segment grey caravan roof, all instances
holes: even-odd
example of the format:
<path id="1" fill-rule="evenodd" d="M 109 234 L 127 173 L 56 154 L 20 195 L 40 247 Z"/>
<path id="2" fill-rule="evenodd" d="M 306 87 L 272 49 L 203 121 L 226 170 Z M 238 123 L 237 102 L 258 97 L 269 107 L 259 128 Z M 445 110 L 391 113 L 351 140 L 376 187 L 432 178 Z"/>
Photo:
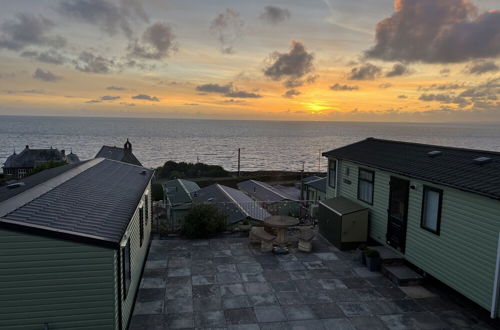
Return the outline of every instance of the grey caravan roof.
<path id="1" fill-rule="evenodd" d="M 248 196 L 239 190 L 218 184 L 213 184 L 198 191 L 193 201 L 198 204 L 205 203 L 213 204 L 221 210 L 227 217 L 227 223 L 232 224 L 248 218 L 261 221 L 270 216 L 269 213 Z"/>
<path id="2" fill-rule="evenodd" d="M 379 139 L 369 138 L 362 141 L 323 153 L 324 156 L 350 161 L 359 164 L 425 181 L 450 187 L 486 196 L 495 199 L 500 199 L 500 153 L 491 151 L 467 149 Z"/>
<path id="3" fill-rule="evenodd" d="M 166 192 L 167 197 L 172 205 L 187 203 L 191 203 L 192 201 L 193 193 L 201 189 L 195 182 L 181 179 L 176 179 L 174 180 L 169 180 L 163 185 Z"/>
<path id="4" fill-rule="evenodd" d="M 45 181 L 40 182 L 0 203 L 0 227 L 22 230 L 28 232 L 39 232 L 56 234 L 67 238 L 76 240 L 83 238 L 93 243 L 117 247 L 132 217 L 153 174 L 152 170 L 129 164 L 100 158 L 66 166 L 63 172 L 58 173 L 54 176 L 47 176 Z M 31 180 L 35 180 L 38 176 L 43 177 L 45 170 L 33 176 Z"/>
<path id="5" fill-rule="evenodd" d="M 297 198 L 275 188 L 268 184 L 260 181 L 252 180 L 249 180 L 238 183 L 238 188 L 244 191 L 259 201 L 273 202 L 277 202 L 287 200 L 297 200 Z"/>
<path id="6" fill-rule="evenodd" d="M 306 185 L 315 189 L 322 192 L 326 192 L 327 179 L 326 177 L 324 178 L 319 178 L 315 180 L 311 181 L 309 181 Z"/>

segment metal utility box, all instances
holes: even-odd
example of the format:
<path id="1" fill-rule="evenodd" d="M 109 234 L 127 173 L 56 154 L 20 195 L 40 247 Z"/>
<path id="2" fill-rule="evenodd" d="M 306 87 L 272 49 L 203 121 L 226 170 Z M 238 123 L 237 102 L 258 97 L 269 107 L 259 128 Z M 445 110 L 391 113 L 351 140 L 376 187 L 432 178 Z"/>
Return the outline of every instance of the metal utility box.
<path id="1" fill-rule="evenodd" d="M 355 248 L 362 243 L 366 243 L 368 236 L 368 227 L 369 209 L 358 204 L 344 197 L 335 197 L 335 198 L 324 200 L 319 202 L 319 232 L 328 240 L 339 249 L 343 250 Z"/>

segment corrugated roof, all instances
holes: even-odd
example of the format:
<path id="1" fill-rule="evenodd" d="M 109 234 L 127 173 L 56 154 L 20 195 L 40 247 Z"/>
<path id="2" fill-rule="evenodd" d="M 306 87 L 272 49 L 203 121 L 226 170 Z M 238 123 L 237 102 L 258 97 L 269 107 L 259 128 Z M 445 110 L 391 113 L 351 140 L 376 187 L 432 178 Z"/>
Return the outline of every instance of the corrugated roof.
<path id="1" fill-rule="evenodd" d="M 105 158 L 109 159 L 128 163 L 140 166 L 143 166 L 140 162 L 131 151 L 127 153 L 124 148 L 113 146 L 107 146 L 103 145 L 95 157 L 96 158 Z"/>
<path id="2" fill-rule="evenodd" d="M 257 220 L 262 220 L 271 215 L 247 195 L 240 191 L 229 187 L 217 184 L 213 184 L 198 191 L 194 199 L 195 203 L 208 203 L 213 204 L 226 214 L 227 218 L 227 222 L 231 224 L 249 218 Z"/>
<path id="3" fill-rule="evenodd" d="M 452 187 L 462 190 L 486 196 L 496 199 L 500 199 L 500 153 L 491 151 L 467 149 L 387 140 L 369 138 L 362 141 L 323 153 L 324 156 L 346 160 L 363 165 L 434 183 Z M 486 157 L 492 160 L 482 164 L 477 164 L 473 160 L 480 157 Z M 433 151 L 440 151 L 441 153 L 428 154 Z"/>
<path id="4" fill-rule="evenodd" d="M 297 198 L 275 188 L 268 184 L 260 181 L 252 180 L 247 180 L 242 182 L 238 183 L 238 188 L 244 191 L 248 194 L 252 196 L 259 201 L 276 202 L 286 200 L 297 200 Z"/>
<path id="5" fill-rule="evenodd" d="M 82 163 L 65 166 L 66 171 L 57 175 L 63 175 L 70 169 L 76 170 L 80 166 L 91 166 L 83 171 L 78 173 L 69 179 L 0 218 L 0 225 L 5 224 L 14 225 L 30 228 L 42 228 L 47 231 L 64 233 L 70 237 L 89 237 L 93 239 L 115 243 L 119 243 L 128 225 L 153 174 L 152 170 L 126 163 L 106 159 L 104 160 L 95 160 L 95 163 Z M 44 175 L 45 171 L 33 176 L 33 180 Z M 9 203 L 11 200 L 6 200 L 2 203 Z M 50 178 L 55 181 L 57 176 Z"/>
<path id="6" fill-rule="evenodd" d="M 316 180 L 310 181 L 307 183 L 306 184 L 306 185 L 315 189 L 322 192 L 326 192 L 327 179 L 326 177 L 324 178 L 320 178 Z"/>

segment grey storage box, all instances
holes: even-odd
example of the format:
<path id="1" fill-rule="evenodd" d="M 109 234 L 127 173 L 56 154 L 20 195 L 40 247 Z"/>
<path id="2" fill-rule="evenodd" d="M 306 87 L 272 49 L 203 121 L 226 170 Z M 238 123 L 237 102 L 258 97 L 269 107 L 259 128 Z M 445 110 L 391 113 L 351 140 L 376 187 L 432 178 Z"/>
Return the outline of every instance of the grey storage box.
<path id="1" fill-rule="evenodd" d="M 324 200 L 319 202 L 319 232 L 336 247 L 343 250 L 356 248 L 360 243 L 366 243 L 368 236 L 368 225 L 369 209 L 344 197 L 335 197 L 335 198 Z"/>

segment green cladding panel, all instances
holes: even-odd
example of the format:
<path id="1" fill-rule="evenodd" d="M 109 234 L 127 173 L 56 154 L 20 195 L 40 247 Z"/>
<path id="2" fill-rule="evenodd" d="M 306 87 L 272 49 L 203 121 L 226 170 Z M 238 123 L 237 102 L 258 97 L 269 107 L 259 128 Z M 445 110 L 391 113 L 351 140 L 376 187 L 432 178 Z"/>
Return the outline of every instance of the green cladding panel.
<path id="1" fill-rule="evenodd" d="M 357 200 L 358 176 L 359 167 L 371 168 L 346 161 L 341 161 L 338 171 L 339 175 L 337 186 L 338 194 L 370 208 L 370 236 L 381 244 L 386 244 L 387 214 L 389 199 L 390 176 L 396 176 L 409 180 L 414 189 L 410 189 L 409 196 L 408 217 L 406 235 L 406 248 L 404 256 L 407 260 L 488 310 L 491 306 L 498 238 L 500 230 L 500 201 L 449 187 L 400 176 L 384 171 L 375 169 L 374 188 L 374 200 L 372 205 Z M 424 185 L 443 189 L 440 231 L 439 236 L 420 227 L 422 207 L 422 198 Z"/>
<path id="2" fill-rule="evenodd" d="M 116 329 L 117 308 L 115 303 L 116 289 L 114 280 L 116 267 L 115 262 L 116 258 L 114 250 L 75 242 L 0 229 L 0 330 L 36 330 L 45 329 L 45 323 L 50 330 L 95 329 Z"/>

